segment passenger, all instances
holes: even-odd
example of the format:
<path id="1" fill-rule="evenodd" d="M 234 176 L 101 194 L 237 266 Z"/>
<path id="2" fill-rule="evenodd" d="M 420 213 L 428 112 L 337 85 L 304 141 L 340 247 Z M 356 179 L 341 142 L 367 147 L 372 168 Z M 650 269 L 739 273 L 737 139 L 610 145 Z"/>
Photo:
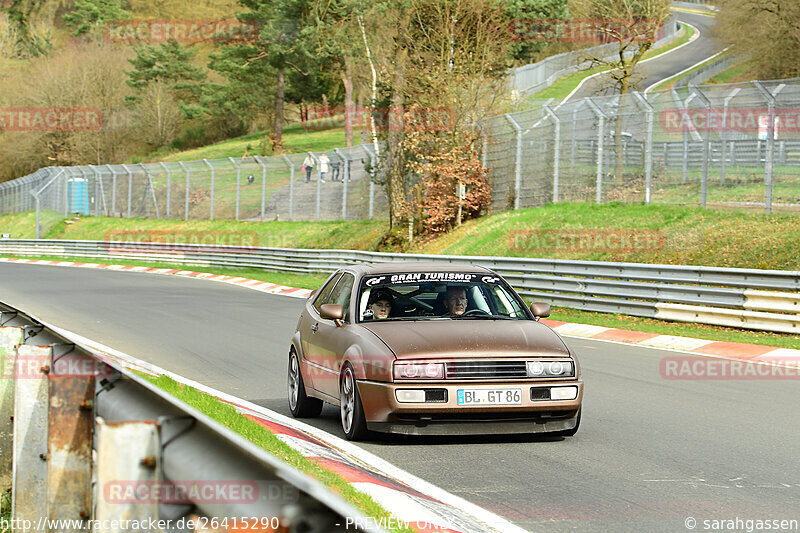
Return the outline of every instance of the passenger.
<path id="1" fill-rule="evenodd" d="M 370 294 L 369 303 L 367 309 L 371 311 L 373 319 L 385 319 L 389 317 L 393 304 L 393 298 L 389 292 L 380 290 Z"/>
<path id="2" fill-rule="evenodd" d="M 464 314 L 467 308 L 467 301 L 466 290 L 464 287 L 450 286 L 447 290 L 443 301 L 445 309 L 445 316 L 460 316 Z"/>

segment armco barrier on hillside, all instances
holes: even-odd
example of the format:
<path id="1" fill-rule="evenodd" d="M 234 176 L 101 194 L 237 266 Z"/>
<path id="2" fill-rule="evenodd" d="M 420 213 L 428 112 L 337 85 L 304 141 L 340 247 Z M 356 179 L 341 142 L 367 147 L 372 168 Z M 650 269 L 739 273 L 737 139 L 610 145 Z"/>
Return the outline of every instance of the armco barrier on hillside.
<path id="1" fill-rule="evenodd" d="M 404 254 L 348 250 L 320 250 L 223 246 L 212 247 L 163 243 L 138 243 L 139 251 L 129 250 L 122 254 L 111 253 L 107 242 L 100 241 L 18 240 L 0 240 L 0 254 L 16 256 L 54 256 L 95 259 L 109 262 L 116 258 L 191 265 L 259 268 L 270 271 L 305 273 L 331 272 L 339 268 L 356 263 L 423 261 L 446 264 L 476 264 L 497 270 L 523 295 L 562 307 L 681 321 L 715 324 L 770 331 L 800 333 L 800 272 L 713 267 L 505 257 Z"/>

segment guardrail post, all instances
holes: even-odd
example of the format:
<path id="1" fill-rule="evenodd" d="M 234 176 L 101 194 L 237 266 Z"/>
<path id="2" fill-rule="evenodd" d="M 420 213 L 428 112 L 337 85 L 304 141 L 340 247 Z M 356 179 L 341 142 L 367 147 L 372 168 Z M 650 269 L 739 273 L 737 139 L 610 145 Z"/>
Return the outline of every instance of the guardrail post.
<path id="1" fill-rule="evenodd" d="M 168 220 L 170 217 L 171 191 L 171 171 L 165 163 L 161 161 L 161 165 L 165 170 L 167 174 L 166 202 L 166 212 L 165 216 Z"/>
<path id="2" fill-rule="evenodd" d="M 590 97 L 586 99 L 588 103 L 598 119 L 597 147 L 596 156 L 597 160 L 596 165 L 596 203 L 601 205 L 603 196 L 602 191 L 603 171 L 604 155 L 603 150 L 605 131 L 605 114 Z"/>
<path id="3" fill-rule="evenodd" d="M 262 222 L 265 216 L 266 200 L 266 191 L 267 173 L 267 169 L 266 165 L 263 161 L 260 156 L 254 156 L 255 161 L 259 163 L 262 168 L 262 183 L 261 200 L 260 219 Z M 290 197 L 291 195 L 291 186 L 290 184 Z M 290 200 L 291 203 L 291 197 Z M 291 206 L 290 209 L 291 212 Z"/>
<path id="4" fill-rule="evenodd" d="M 547 114 L 554 122 L 554 144 L 553 167 L 553 203 L 558 203 L 559 199 L 559 170 L 560 160 L 561 122 L 559 118 L 553 110 L 548 105 L 544 105 L 543 107 Z"/>
<path id="5" fill-rule="evenodd" d="M 0 494 L 5 494 L 6 490 L 12 488 L 13 449 L 15 378 L 14 380 L 17 358 L 17 347 L 24 342 L 24 331 L 22 327 L 0 327 Z"/>
<path id="6" fill-rule="evenodd" d="M 159 503 L 150 497 L 141 503 L 133 503 L 122 497 L 125 489 L 130 490 L 160 482 L 162 478 L 162 465 L 158 426 L 153 422 L 127 422 L 107 423 L 98 418 L 97 439 L 97 495 L 95 520 L 146 520 L 159 517 Z M 122 530 L 105 530 L 111 533 Z"/>
<path id="7" fill-rule="evenodd" d="M 344 174 L 345 168 L 341 168 L 340 178 L 342 178 L 343 188 L 342 213 L 342 219 L 345 220 L 347 219 L 347 204 L 348 186 L 348 182 Z M 335 154 L 339 159 L 339 166 L 341 167 L 345 159 L 343 158 L 339 149 L 335 148 L 334 150 Z"/>
<path id="8" fill-rule="evenodd" d="M 727 153 L 726 155 L 727 142 L 725 138 L 727 137 L 728 123 L 727 125 L 729 103 L 731 99 L 735 97 L 741 90 L 741 88 L 735 88 L 724 98 L 723 105 L 722 133 L 721 138 L 722 142 L 721 159 L 721 164 L 720 185 L 724 185 L 726 176 L 726 165 Z"/>
<path id="9" fill-rule="evenodd" d="M 189 168 L 181 161 L 179 163 L 185 172 L 186 187 L 185 188 L 185 209 L 184 220 L 189 220 L 190 195 L 190 178 L 191 172 Z"/>
<path id="10" fill-rule="evenodd" d="M 241 177 L 241 168 L 239 164 L 235 161 L 233 157 L 228 157 L 229 161 L 237 168 L 236 189 L 236 203 L 235 212 L 236 220 L 239 221 L 240 217 L 240 191 L 241 183 L 240 185 Z"/>
<path id="11" fill-rule="evenodd" d="M 214 211 L 215 189 L 215 168 L 207 159 L 203 159 L 207 166 L 209 166 L 211 170 L 211 182 L 210 205 L 210 216 L 209 220 L 214 220 Z"/>
<path id="12" fill-rule="evenodd" d="M 645 204 L 651 203 L 652 182 L 653 156 L 654 116 L 654 108 L 644 96 L 639 92 L 635 90 L 634 94 L 639 102 L 645 107 L 646 113 L 646 128 L 645 151 Z"/>
<path id="13" fill-rule="evenodd" d="M 772 212 L 774 156 L 775 118 L 776 97 L 759 81 L 755 80 L 753 83 L 768 103 L 768 118 L 766 146 L 765 169 L 764 173 L 765 179 L 765 211 L 768 215 Z"/>
<path id="14" fill-rule="evenodd" d="M 285 154 L 281 154 L 290 169 L 289 200 L 289 221 L 293 220 L 294 191 L 295 173 L 295 166 L 291 159 Z"/>
<path id="15" fill-rule="evenodd" d="M 705 95 L 695 85 L 690 85 L 690 89 L 702 102 L 705 108 L 705 130 L 703 138 L 703 157 L 701 183 L 701 203 L 702 207 L 706 207 L 707 200 L 708 178 L 708 170 L 710 155 L 710 140 L 711 130 L 710 126 L 711 110 L 711 103 Z"/>
<path id="16" fill-rule="evenodd" d="M 377 160 L 377 154 L 371 150 L 367 144 L 362 144 L 362 146 L 369 156 L 370 158 L 370 174 L 369 197 L 369 218 L 372 219 L 374 215 L 374 190 Z M 348 180 L 349 178 L 349 165 L 348 167 Z"/>
<path id="17" fill-rule="evenodd" d="M 14 437 L 12 517 L 18 520 L 30 520 L 35 523 L 39 518 L 47 515 L 47 485 L 48 419 L 49 393 L 48 374 L 52 358 L 52 347 L 48 346 L 20 345 L 18 349 L 15 392 Z"/>
<path id="18" fill-rule="evenodd" d="M 92 514 L 92 446 L 94 422 L 95 367 L 101 362 L 87 355 L 52 355 L 49 378 L 48 448 L 47 455 L 47 516 L 51 519 L 90 519 Z"/>

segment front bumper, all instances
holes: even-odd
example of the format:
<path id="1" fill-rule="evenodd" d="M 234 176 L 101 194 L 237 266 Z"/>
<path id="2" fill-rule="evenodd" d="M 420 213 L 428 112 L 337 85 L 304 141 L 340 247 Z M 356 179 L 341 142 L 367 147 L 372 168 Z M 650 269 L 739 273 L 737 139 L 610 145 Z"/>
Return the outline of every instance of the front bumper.
<path id="1" fill-rule="evenodd" d="M 583 382 L 573 381 L 543 381 L 539 382 L 523 381 L 495 383 L 444 383 L 440 382 L 422 383 L 357 381 L 368 429 L 381 432 L 423 435 L 506 434 L 519 433 L 545 433 L 565 431 L 575 428 L 583 393 Z M 522 401 L 520 405 L 486 405 L 466 406 L 457 404 L 457 389 L 481 389 L 492 390 L 498 388 L 522 388 Z M 447 393 L 447 402 L 405 403 L 398 402 L 394 394 L 397 389 L 445 389 Z M 579 387 L 577 397 L 572 400 L 531 400 L 531 388 L 537 389 L 570 385 Z"/>

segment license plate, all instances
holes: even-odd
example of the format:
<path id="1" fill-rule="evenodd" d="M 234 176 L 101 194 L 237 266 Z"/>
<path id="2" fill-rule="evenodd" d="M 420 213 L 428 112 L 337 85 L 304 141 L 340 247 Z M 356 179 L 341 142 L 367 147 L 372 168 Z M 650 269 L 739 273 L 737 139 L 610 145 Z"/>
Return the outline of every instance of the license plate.
<path id="1" fill-rule="evenodd" d="M 503 388 L 499 389 L 457 389 L 457 401 L 458 405 L 520 405 L 522 402 L 522 393 L 520 388 Z"/>

